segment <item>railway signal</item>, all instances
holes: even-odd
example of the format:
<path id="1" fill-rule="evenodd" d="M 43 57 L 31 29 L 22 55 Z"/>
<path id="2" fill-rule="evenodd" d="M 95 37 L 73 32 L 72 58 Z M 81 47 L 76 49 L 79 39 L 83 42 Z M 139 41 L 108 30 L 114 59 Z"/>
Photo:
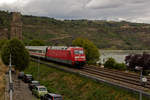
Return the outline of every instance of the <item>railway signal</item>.
<path id="1" fill-rule="evenodd" d="M 145 86 L 147 82 L 147 78 L 146 77 L 142 77 L 142 82 L 144 86 Z"/>
<path id="2" fill-rule="evenodd" d="M 142 74 L 143 72 L 143 67 L 137 66 L 134 68 L 139 71 L 140 71 L 140 79 L 141 85 L 145 85 L 147 81 L 147 78 L 142 76 L 144 75 Z M 140 90 L 140 93 L 139 100 L 142 100 L 142 92 Z"/>

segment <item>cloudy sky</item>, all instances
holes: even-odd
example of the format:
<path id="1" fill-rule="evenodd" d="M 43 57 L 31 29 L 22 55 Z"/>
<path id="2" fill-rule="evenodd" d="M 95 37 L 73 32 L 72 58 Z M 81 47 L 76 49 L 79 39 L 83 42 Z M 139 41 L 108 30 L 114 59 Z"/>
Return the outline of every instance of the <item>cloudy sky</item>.
<path id="1" fill-rule="evenodd" d="M 150 0 L 0 0 L 0 10 L 19 11 L 23 14 L 41 16 L 46 16 L 61 19 L 93 19 L 106 20 L 104 19 L 111 20 L 125 20 L 135 22 L 139 22 L 150 23 Z"/>

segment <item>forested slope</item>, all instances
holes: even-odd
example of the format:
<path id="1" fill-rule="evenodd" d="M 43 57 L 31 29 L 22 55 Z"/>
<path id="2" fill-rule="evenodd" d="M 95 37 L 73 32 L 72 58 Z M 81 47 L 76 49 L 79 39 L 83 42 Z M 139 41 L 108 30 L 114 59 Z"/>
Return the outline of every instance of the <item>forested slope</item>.
<path id="1" fill-rule="evenodd" d="M 78 37 L 85 37 L 93 41 L 99 48 L 104 49 L 150 49 L 150 25 L 148 24 L 144 24 L 125 22 L 126 21 L 118 22 L 111 21 L 95 20 L 57 20 L 53 18 L 44 17 L 30 16 L 24 15 L 22 16 L 23 26 L 23 35 L 24 41 L 27 45 L 29 41 L 33 39 L 39 39 L 44 40 L 47 44 L 48 45 L 71 45 L 72 40 L 73 40 Z M 7 22 L 3 21 L 2 20 L 6 19 L 0 17 L 0 21 L 2 22 L 4 23 L 0 24 L 0 26 L 6 25 L 7 27 Z M 8 16 L 10 16 L 10 14 L 11 13 L 5 12 L 5 14 L 8 13 Z M 1 11 L 0 14 L 4 15 Z M 9 18 L 6 17 L 8 20 Z"/>
<path id="2" fill-rule="evenodd" d="M 109 21 L 111 22 L 105 21 L 99 21 L 79 20 L 66 20 L 62 21 L 51 18 L 42 17 L 24 16 L 23 17 L 23 23 L 24 23 L 23 27 L 23 31 L 24 39 L 27 40 L 35 39 L 35 38 L 44 40 L 45 41 L 49 44 L 60 45 L 71 45 L 71 41 L 76 38 L 79 37 L 85 37 L 93 41 L 99 48 L 104 49 L 150 49 L 150 25 L 146 24 L 131 23 L 123 21 L 124 22 L 117 22 Z"/>

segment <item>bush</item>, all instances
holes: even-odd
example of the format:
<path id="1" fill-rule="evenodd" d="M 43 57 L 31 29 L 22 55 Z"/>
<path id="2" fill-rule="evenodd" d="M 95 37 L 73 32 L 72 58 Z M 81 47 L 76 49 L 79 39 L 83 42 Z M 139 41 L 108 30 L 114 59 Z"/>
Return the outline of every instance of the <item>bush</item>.
<path id="1" fill-rule="evenodd" d="M 149 75 L 150 74 L 150 70 L 144 70 L 143 73 L 143 75 Z"/>
<path id="2" fill-rule="evenodd" d="M 115 69 L 122 70 L 126 70 L 126 64 L 122 63 L 117 63 L 114 58 L 108 58 L 108 60 L 104 63 L 104 67 L 107 68 Z"/>
<path id="3" fill-rule="evenodd" d="M 150 70 L 150 65 L 149 67 L 150 63 L 150 54 L 146 53 L 142 53 L 144 54 L 135 54 L 126 56 L 125 61 L 128 66 L 127 65 L 128 69 L 133 70 L 135 70 L 135 67 L 138 66 L 143 67 L 143 70 Z"/>
<path id="4" fill-rule="evenodd" d="M 28 68 L 29 62 L 29 54 L 27 50 L 25 48 L 24 44 L 20 41 L 17 39 L 13 39 L 9 41 L 3 46 L 1 54 L 2 58 L 2 62 L 3 60 L 4 64 L 9 65 L 9 61 L 10 55 L 11 54 L 12 61 L 12 65 L 15 65 L 15 69 L 20 70 L 24 70 L 27 66 Z"/>
<path id="5" fill-rule="evenodd" d="M 99 55 L 99 50 L 94 44 L 94 43 L 87 39 L 83 38 L 78 38 L 74 40 L 73 39 L 72 45 L 74 46 L 78 46 L 83 47 L 86 55 L 87 63 L 92 64 L 96 64 L 96 63 L 99 59 L 100 53 Z"/>
<path id="6" fill-rule="evenodd" d="M 108 60 L 104 63 L 104 67 L 109 68 L 114 68 L 114 66 L 116 63 L 115 59 L 113 58 L 108 58 Z"/>
<path id="7" fill-rule="evenodd" d="M 5 42 L 6 44 L 8 40 L 7 39 L 4 39 L 0 40 L 0 51 L 2 48 L 5 44 Z"/>
<path id="8" fill-rule="evenodd" d="M 114 69 L 122 70 L 126 70 L 126 64 L 122 63 L 117 63 L 115 64 L 114 65 Z"/>

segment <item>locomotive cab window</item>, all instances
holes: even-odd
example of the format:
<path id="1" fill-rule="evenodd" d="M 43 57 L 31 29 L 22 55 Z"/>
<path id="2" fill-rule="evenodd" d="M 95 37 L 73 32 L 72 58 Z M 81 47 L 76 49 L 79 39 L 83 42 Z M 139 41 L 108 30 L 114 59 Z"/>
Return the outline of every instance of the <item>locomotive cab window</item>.
<path id="1" fill-rule="evenodd" d="M 83 50 L 74 50 L 74 54 L 83 54 L 84 53 Z"/>

